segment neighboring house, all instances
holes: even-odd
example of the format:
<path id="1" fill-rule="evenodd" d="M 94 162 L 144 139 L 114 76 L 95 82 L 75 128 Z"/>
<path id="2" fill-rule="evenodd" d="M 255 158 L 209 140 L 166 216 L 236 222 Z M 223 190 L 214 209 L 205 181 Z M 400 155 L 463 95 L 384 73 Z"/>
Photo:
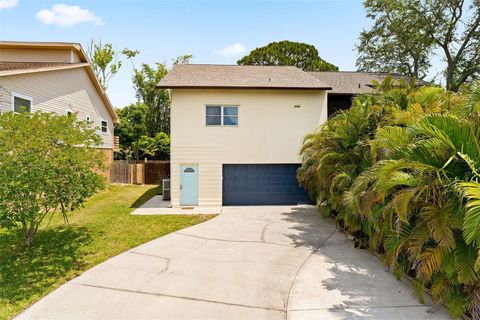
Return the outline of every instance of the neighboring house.
<path id="1" fill-rule="evenodd" d="M 327 91 L 332 87 L 312 75 L 294 67 L 211 65 L 178 65 L 159 83 L 158 87 L 171 89 L 171 206 L 197 206 L 289 204 L 309 202 L 306 191 L 297 184 L 296 171 L 301 162 L 299 152 L 305 135 L 313 131 L 327 119 Z"/>
<path id="2" fill-rule="evenodd" d="M 113 160 L 114 140 L 114 125 L 118 120 L 113 107 L 101 86 L 84 52 L 79 44 L 75 43 L 19 42 L 0 42 L 0 112 L 18 112 L 22 110 L 31 112 L 35 111 L 54 112 L 60 114 L 77 113 L 78 119 L 91 121 L 96 126 L 103 141 L 100 147 L 106 155 L 106 163 L 110 164 Z"/>

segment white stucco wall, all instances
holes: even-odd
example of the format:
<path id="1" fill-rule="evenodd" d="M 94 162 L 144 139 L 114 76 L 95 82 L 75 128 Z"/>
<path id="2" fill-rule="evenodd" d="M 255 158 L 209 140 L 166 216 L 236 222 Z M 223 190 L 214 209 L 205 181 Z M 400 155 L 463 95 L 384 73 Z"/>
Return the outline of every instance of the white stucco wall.
<path id="1" fill-rule="evenodd" d="M 103 141 L 102 148 L 113 149 L 113 144 L 114 124 L 105 104 L 93 84 L 84 67 L 71 69 L 4 76 L 0 76 L 0 112 L 7 112 L 12 111 L 12 93 L 18 94 L 32 98 L 32 111 L 54 112 L 60 114 L 66 114 L 67 110 L 74 112 L 78 112 L 78 118 L 84 121 L 88 115 L 94 126 L 98 127 L 98 131 Z M 101 120 L 108 121 L 108 129 L 106 133 L 100 131 Z"/>
<path id="2" fill-rule="evenodd" d="M 316 128 L 327 119 L 327 96 L 325 90 L 255 90 L 239 89 L 231 90 L 209 89 L 174 89 L 172 93 L 171 124 L 171 194 L 173 206 L 179 206 L 180 184 L 179 166 L 183 164 L 199 164 L 198 187 L 198 206 L 217 206 L 222 204 L 222 164 L 261 163 L 300 163 L 299 152 L 304 136 Z M 238 105 L 239 125 L 235 127 L 214 127 L 205 125 L 205 105 Z"/>

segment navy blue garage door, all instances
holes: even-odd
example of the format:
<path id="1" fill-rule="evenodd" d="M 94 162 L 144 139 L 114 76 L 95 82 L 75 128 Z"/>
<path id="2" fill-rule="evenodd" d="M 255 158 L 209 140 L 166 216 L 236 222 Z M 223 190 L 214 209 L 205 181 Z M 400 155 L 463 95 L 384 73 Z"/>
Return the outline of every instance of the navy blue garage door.
<path id="1" fill-rule="evenodd" d="M 306 190 L 299 186 L 296 177 L 296 172 L 299 166 L 298 164 L 223 164 L 223 205 L 275 205 L 300 204 L 311 203 Z"/>

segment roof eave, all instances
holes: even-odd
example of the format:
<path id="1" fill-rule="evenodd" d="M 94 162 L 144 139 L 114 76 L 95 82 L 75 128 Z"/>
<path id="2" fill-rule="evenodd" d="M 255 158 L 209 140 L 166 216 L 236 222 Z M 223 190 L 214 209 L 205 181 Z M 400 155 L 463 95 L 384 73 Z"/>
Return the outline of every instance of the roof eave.
<path id="1" fill-rule="evenodd" d="M 101 85 L 90 63 L 86 63 L 85 67 L 90 78 L 106 106 L 114 123 L 119 123 L 119 119 L 112 104 L 105 91 Z"/>
<path id="2" fill-rule="evenodd" d="M 375 90 L 371 89 L 373 90 L 366 92 L 336 92 L 332 91 L 327 94 L 331 95 L 354 95 L 367 94 L 372 92 Z"/>
<path id="3" fill-rule="evenodd" d="M 22 69 L 10 70 L 6 70 L 0 71 L 0 76 L 7 76 L 12 75 L 23 74 L 39 72 L 53 71 L 60 70 L 70 69 L 82 67 L 89 65 L 88 63 L 74 63 L 76 64 L 71 64 L 56 66 L 43 67 L 35 68 Z"/>
<path id="4" fill-rule="evenodd" d="M 332 87 L 295 87 L 293 86 L 285 87 L 277 86 L 279 87 L 265 86 L 192 86 L 170 85 L 162 85 L 160 84 L 155 87 L 161 89 L 248 89 L 269 90 L 267 89 L 274 90 L 332 90 Z"/>

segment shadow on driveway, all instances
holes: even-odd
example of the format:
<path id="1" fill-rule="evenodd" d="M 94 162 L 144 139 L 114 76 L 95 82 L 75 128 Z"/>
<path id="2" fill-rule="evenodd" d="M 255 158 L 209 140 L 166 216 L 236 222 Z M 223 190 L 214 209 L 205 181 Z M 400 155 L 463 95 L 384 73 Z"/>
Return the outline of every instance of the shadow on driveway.
<path id="1" fill-rule="evenodd" d="M 288 319 L 297 319 L 330 318 L 344 319 L 449 319 L 443 309 L 432 314 L 433 308 L 431 302 L 428 298 L 425 305 L 420 304 L 412 293 L 412 287 L 408 280 L 398 281 L 387 269 L 378 258 L 367 250 L 354 248 L 354 242 L 347 239 L 343 232 L 336 230 L 334 220 L 322 218 L 315 207 L 295 207 L 289 212 L 283 213 L 283 220 L 292 224 L 287 235 L 298 247 L 307 247 L 313 251 L 311 255 L 298 272 L 290 293 L 288 307 Z"/>

